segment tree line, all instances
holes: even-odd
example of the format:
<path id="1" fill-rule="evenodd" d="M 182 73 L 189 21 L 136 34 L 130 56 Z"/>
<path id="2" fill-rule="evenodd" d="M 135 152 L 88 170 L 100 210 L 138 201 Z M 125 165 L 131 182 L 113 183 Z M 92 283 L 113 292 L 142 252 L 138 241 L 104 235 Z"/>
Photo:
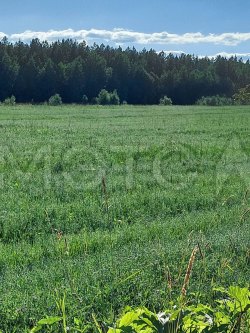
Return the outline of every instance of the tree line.
<path id="1" fill-rule="evenodd" d="M 217 96 L 231 97 L 241 88 L 250 83 L 250 62 L 235 57 L 227 58 L 220 56 L 212 59 L 208 58 L 201 58 L 191 55 L 184 54 L 177 56 L 171 54 L 167 55 L 163 52 L 157 53 L 154 49 L 138 51 L 134 48 L 125 49 L 96 44 L 89 46 L 84 42 L 79 42 L 69 39 L 49 43 L 35 38 L 29 43 L 21 42 L 11 43 L 4 37 L 0 42 L 0 102 L 14 94 L 18 103 L 41 103 L 48 100 L 53 94 L 59 94 L 64 103 L 94 103 L 97 97 L 103 89 L 112 92 L 116 91 L 121 102 L 126 102 L 130 104 L 158 104 L 161 98 L 168 96 L 176 104 L 193 104 L 203 96 Z"/>

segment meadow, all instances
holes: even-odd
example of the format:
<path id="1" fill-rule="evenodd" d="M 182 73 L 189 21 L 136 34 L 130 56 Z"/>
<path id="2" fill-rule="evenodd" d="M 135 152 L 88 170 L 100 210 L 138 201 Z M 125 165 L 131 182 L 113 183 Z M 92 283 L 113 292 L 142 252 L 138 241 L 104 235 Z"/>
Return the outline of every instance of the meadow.
<path id="1" fill-rule="evenodd" d="M 58 107 L 22 105 L 10 106 L 0 105 L 0 319 L 0 328 L 4 333 L 17 332 L 28 332 L 42 316 L 58 314 L 54 299 L 66 295 L 66 309 L 72 321 L 74 317 L 80 318 L 92 328 L 92 314 L 102 321 L 112 323 L 124 307 L 144 305 L 158 312 L 173 298 L 179 295 L 188 261 L 193 248 L 198 244 L 199 252 L 195 261 L 188 291 L 191 300 L 194 292 L 202 302 L 212 299 L 211 286 L 218 285 L 226 287 L 230 285 L 249 286 L 250 266 L 250 109 L 246 106 L 213 107 L 193 106 L 184 107 L 136 106 L 101 107 L 95 106 L 62 106 Z"/>

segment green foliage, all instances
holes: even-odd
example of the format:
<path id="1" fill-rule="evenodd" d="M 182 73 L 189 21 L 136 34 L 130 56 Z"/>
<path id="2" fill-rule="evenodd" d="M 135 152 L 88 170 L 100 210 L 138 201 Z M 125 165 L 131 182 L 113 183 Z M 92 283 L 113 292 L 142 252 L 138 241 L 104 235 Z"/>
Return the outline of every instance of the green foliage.
<path id="1" fill-rule="evenodd" d="M 153 50 L 146 50 L 138 51 L 134 48 L 124 50 L 102 45 L 87 46 L 85 42 L 79 43 L 70 39 L 49 43 L 34 39 L 28 44 L 19 42 L 10 43 L 4 39 L 0 42 L 0 101 L 14 94 L 20 103 L 30 103 L 33 99 L 34 103 L 42 103 L 59 91 L 63 100 L 66 104 L 75 103 L 81 104 L 83 94 L 87 95 L 89 101 L 96 97 L 103 88 L 110 92 L 116 90 L 121 101 L 126 100 L 128 104 L 153 105 L 159 104 L 161 96 L 169 96 L 175 105 L 189 105 L 194 103 L 203 96 L 225 95 L 230 97 L 240 88 L 250 83 L 250 62 L 243 62 L 235 57 L 229 59 L 219 56 L 215 59 L 201 58 L 186 54 L 175 56 L 171 54 L 167 55 L 163 52 L 159 53 Z M 114 96 L 114 104 L 117 104 L 117 96 Z"/>
<path id="2" fill-rule="evenodd" d="M 100 105 L 118 105 L 120 102 L 120 100 L 116 90 L 115 90 L 112 92 L 108 92 L 107 90 L 103 89 L 102 89 L 99 94 L 97 98 L 96 99 L 96 103 Z"/>
<path id="3" fill-rule="evenodd" d="M 38 78 L 39 86 L 39 90 L 37 90 L 36 95 L 36 99 L 41 101 L 45 101 L 49 100 L 50 97 L 55 95 L 58 90 L 57 88 L 58 82 L 62 78 L 58 74 L 58 68 L 54 62 L 49 58 L 48 58 L 43 65 L 43 66 L 39 71 Z"/>
<path id="4" fill-rule="evenodd" d="M 30 333 L 38 332 L 39 331 L 43 330 L 44 327 L 50 327 L 57 323 L 62 321 L 62 317 L 47 317 L 38 321 L 37 325 L 32 329 Z M 51 332 L 51 330 L 48 331 Z"/>
<path id="5" fill-rule="evenodd" d="M 117 322 L 114 328 L 109 328 L 108 333 L 112 333 L 119 332 L 119 333 L 126 332 L 133 332 L 138 333 L 143 332 L 147 333 L 162 332 L 163 326 L 158 318 L 156 314 L 150 311 L 144 307 L 133 309 L 126 308 L 125 312 Z"/>
<path id="6" fill-rule="evenodd" d="M 180 303 L 177 299 L 177 306 L 170 305 L 167 310 L 157 313 L 151 311 L 145 307 L 132 308 L 126 307 L 122 315 L 116 322 L 114 327 L 108 327 L 107 333 L 224 333 L 241 332 L 248 333 L 250 328 L 250 293 L 248 288 L 235 287 L 231 286 L 228 290 L 221 288 L 217 288 L 213 291 L 222 292 L 223 298 L 217 299 L 210 305 L 204 305 L 200 303 L 196 305 L 188 305 Z M 62 317 L 48 317 L 41 319 L 31 331 L 31 333 L 41 331 L 43 327 L 47 327 L 47 332 L 86 332 L 90 329 L 91 325 L 81 325 L 81 321 L 75 318 L 72 326 L 67 321 L 67 317 L 65 309 L 65 295 L 57 306 L 62 313 Z M 97 321 L 96 316 L 92 313 L 93 323 L 99 333 L 104 333 L 102 326 L 108 325 L 102 325 Z"/>
<path id="7" fill-rule="evenodd" d="M 84 94 L 82 98 L 82 104 L 84 105 L 88 104 L 88 97 Z"/>
<path id="8" fill-rule="evenodd" d="M 46 332 L 51 332 L 58 333 L 60 332 L 65 333 L 70 332 L 74 333 L 78 332 L 83 333 L 88 332 L 90 325 L 85 324 L 83 326 L 82 321 L 75 317 L 71 327 L 69 326 L 67 313 L 66 312 L 66 297 L 65 293 L 61 298 L 57 290 L 56 293 L 56 302 L 57 310 L 59 311 L 60 315 L 61 316 L 47 316 L 44 318 L 38 321 L 37 325 L 32 328 L 30 332 L 31 333 L 42 331 L 44 332 L 44 329 L 46 329 Z"/>
<path id="9" fill-rule="evenodd" d="M 14 58 L 12 53 L 12 55 L 8 54 L 7 49 L 10 45 L 8 43 L 4 43 L 2 44 L 0 40 L 0 101 L 5 100 L 7 97 L 11 95 L 15 95 L 14 90 L 15 82 L 16 82 L 19 70 L 19 66 L 17 62 L 15 56 Z"/>
<path id="10" fill-rule="evenodd" d="M 232 105 L 233 103 L 232 99 L 227 97 L 216 95 L 214 96 L 208 96 L 204 97 L 204 96 L 196 102 L 196 105 L 211 106 L 225 106 Z"/>
<path id="11" fill-rule="evenodd" d="M 214 306 L 201 304 L 195 305 L 182 305 L 178 307 L 171 307 L 159 314 L 152 312 L 145 308 L 127 309 L 126 311 L 116 323 L 115 328 L 109 328 L 108 333 L 123 333 L 127 332 L 142 333 L 202 333 L 220 333 L 243 332 L 247 333 L 250 328 L 250 293 L 248 288 L 241 288 L 237 287 L 230 287 L 228 291 L 221 288 L 215 290 L 223 292 L 224 299 L 216 299 Z"/>
<path id="12" fill-rule="evenodd" d="M 171 105 L 172 105 L 172 101 L 171 98 L 170 98 L 166 96 L 165 95 L 162 99 L 161 97 L 159 104 L 162 105 L 166 105 L 164 106 Z"/>
<path id="13" fill-rule="evenodd" d="M 250 105 L 250 85 L 247 85 L 246 87 L 239 89 L 237 93 L 233 96 L 234 99 L 236 104 L 245 105 Z"/>
<path id="14" fill-rule="evenodd" d="M 104 89 L 102 89 L 98 95 L 97 99 L 96 100 L 97 104 L 104 105 L 109 105 L 110 103 L 110 95 L 108 91 Z"/>
<path id="15" fill-rule="evenodd" d="M 114 91 L 110 93 L 110 105 L 119 105 L 120 103 L 120 99 L 118 95 L 117 90 L 114 90 Z"/>
<path id="16" fill-rule="evenodd" d="M 86 87 L 85 63 L 84 59 L 79 56 L 72 61 L 72 62 L 64 64 L 60 64 L 61 66 L 58 74 L 57 75 L 63 83 L 65 81 L 65 87 L 63 91 L 63 99 L 65 103 L 83 103 L 87 104 L 86 99 L 87 96 L 82 94 L 84 94 Z M 85 97 L 83 101 L 84 95 Z"/>
<path id="17" fill-rule="evenodd" d="M 52 96 L 49 99 L 48 104 L 51 106 L 58 106 L 62 105 L 62 100 L 59 94 L 56 94 Z"/>
<path id="18" fill-rule="evenodd" d="M 15 96 L 12 95 L 11 97 L 5 99 L 3 103 L 6 105 L 13 106 L 16 104 L 16 100 Z"/>

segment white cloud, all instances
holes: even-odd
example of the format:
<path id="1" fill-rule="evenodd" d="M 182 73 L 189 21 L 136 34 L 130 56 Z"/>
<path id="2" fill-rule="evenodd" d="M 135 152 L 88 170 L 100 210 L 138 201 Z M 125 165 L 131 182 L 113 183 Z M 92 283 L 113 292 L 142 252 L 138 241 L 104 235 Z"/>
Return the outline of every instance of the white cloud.
<path id="1" fill-rule="evenodd" d="M 186 52 L 179 50 L 167 50 L 163 51 L 156 52 L 159 53 L 163 52 L 168 55 L 169 54 L 178 55 L 176 56 L 183 54 L 188 54 Z"/>
<path id="2" fill-rule="evenodd" d="M 124 43 L 145 44 L 143 45 L 152 44 L 158 44 L 162 45 L 173 44 L 193 44 L 201 43 L 218 44 L 231 46 L 235 46 L 243 42 L 250 41 L 250 33 L 242 33 L 238 32 L 217 34 L 211 34 L 205 35 L 199 32 L 180 34 L 174 34 L 166 32 L 144 33 L 118 28 L 111 30 L 103 30 L 99 29 L 81 30 L 76 31 L 72 29 L 63 30 L 35 31 L 28 30 L 21 33 L 12 34 L 7 36 L 11 42 L 19 40 L 28 41 L 34 38 L 38 38 L 41 40 L 46 40 L 50 41 L 70 38 L 78 40 L 84 40 L 88 41 L 95 40 L 103 40 L 108 42 L 112 42 L 120 44 Z M 0 37 L 7 35 L 1 32 L 0 31 Z"/>
<path id="3" fill-rule="evenodd" d="M 0 32 L 0 39 L 5 38 L 3 37 L 8 36 L 2 32 Z"/>
<path id="4" fill-rule="evenodd" d="M 239 58 L 246 59 L 250 59 L 250 52 L 248 53 L 232 53 L 224 52 L 220 52 L 212 55 L 198 55 L 198 58 L 204 58 L 206 57 L 210 59 L 215 58 L 219 56 L 227 58 L 235 57 L 236 56 L 239 60 Z M 182 54 L 190 54 L 190 53 L 182 51 L 176 50 L 163 50 L 165 51 L 160 51 L 156 53 L 164 52 L 167 55 L 172 54 L 178 56 L 179 56 Z"/>
<path id="5" fill-rule="evenodd" d="M 214 55 L 208 56 L 210 58 L 216 58 L 217 56 L 221 56 L 227 58 L 234 57 L 236 56 L 238 58 L 250 58 L 250 53 L 233 53 L 221 52 L 219 53 L 218 53 Z"/>

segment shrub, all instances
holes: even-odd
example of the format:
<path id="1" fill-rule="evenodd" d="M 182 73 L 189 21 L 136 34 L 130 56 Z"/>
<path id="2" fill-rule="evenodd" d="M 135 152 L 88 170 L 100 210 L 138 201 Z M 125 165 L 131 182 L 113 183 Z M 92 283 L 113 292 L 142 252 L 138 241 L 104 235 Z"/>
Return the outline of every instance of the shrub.
<path id="1" fill-rule="evenodd" d="M 238 91 L 233 97 L 236 103 L 236 104 L 245 105 L 250 105 L 250 85 L 247 85 L 247 86 L 238 90 Z"/>
<path id="2" fill-rule="evenodd" d="M 213 106 L 222 106 L 231 105 L 233 104 L 233 100 L 230 98 L 223 96 L 216 95 L 214 96 L 204 96 L 201 98 L 197 100 L 196 105 Z"/>
<path id="3" fill-rule="evenodd" d="M 87 103 L 88 105 L 88 97 L 84 94 L 82 98 L 82 104 L 86 105 Z"/>
<path id="4" fill-rule="evenodd" d="M 162 105 L 172 105 L 172 101 L 171 98 L 167 97 L 169 96 L 164 96 L 164 97 L 160 99 L 159 104 Z"/>
<path id="5" fill-rule="evenodd" d="M 12 106 L 16 104 L 16 100 L 15 96 L 12 95 L 12 96 L 5 99 L 4 102 L 5 105 L 11 105 Z"/>
<path id="6" fill-rule="evenodd" d="M 98 96 L 96 99 L 96 103 L 102 105 L 116 105 L 120 104 L 120 99 L 116 90 L 112 91 L 114 92 L 109 92 L 105 89 L 102 89 L 98 95 Z"/>
<path id="7" fill-rule="evenodd" d="M 56 94 L 52 96 L 49 98 L 48 104 L 51 106 L 58 106 L 62 104 L 62 100 L 60 95 L 58 94 Z"/>
<path id="8" fill-rule="evenodd" d="M 118 95 L 117 90 L 115 90 L 111 93 L 110 94 L 110 104 L 113 105 L 119 105 L 120 103 L 120 99 Z"/>
<path id="9" fill-rule="evenodd" d="M 103 105 L 107 105 L 110 104 L 110 95 L 108 91 L 104 89 L 102 89 L 99 93 L 97 99 L 97 104 Z"/>

